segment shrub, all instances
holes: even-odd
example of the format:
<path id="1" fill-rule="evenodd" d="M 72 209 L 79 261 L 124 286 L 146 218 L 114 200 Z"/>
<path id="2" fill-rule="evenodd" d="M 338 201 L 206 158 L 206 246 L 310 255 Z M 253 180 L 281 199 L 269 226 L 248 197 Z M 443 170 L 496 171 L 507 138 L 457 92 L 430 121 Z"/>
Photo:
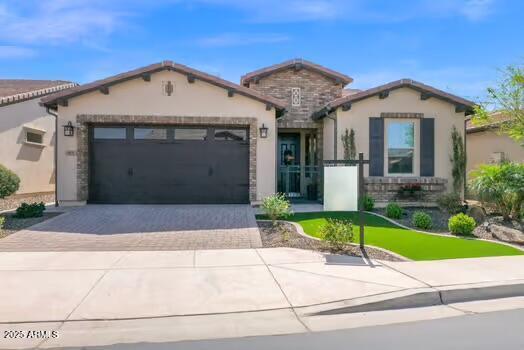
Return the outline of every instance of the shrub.
<path id="1" fill-rule="evenodd" d="M 459 213 L 449 219 L 448 223 L 448 227 L 451 233 L 455 234 L 464 235 L 471 235 L 476 226 L 475 220 L 471 217 L 463 213 Z"/>
<path id="2" fill-rule="evenodd" d="M 320 233 L 324 240 L 330 243 L 330 245 L 339 250 L 349 243 L 352 242 L 354 237 L 353 232 L 352 222 L 348 220 L 341 220 L 337 219 L 327 218 L 325 223 L 320 229 Z"/>
<path id="3" fill-rule="evenodd" d="M 32 203 L 30 204 L 26 203 L 22 203 L 16 210 L 14 217 L 19 218 L 24 218 L 41 217 L 43 214 L 44 209 L 45 211 L 45 204 L 42 202 L 38 203 Z"/>
<path id="4" fill-rule="evenodd" d="M 0 230 L 2 229 L 5 222 L 5 217 L 1 216 L 0 217 Z"/>
<path id="5" fill-rule="evenodd" d="M 389 218 L 395 219 L 399 219 L 402 217 L 403 211 L 403 210 L 398 204 L 394 203 L 389 203 L 386 207 L 386 216 Z"/>
<path id="6" fill-rule="evenodd" d="M 269 196 L 264 199 L 262 204 L 262 208 L 265 214 L 271 219 L 273 226 L 275 226 L 277 220 L 288 217 L 291 213 L 291 205 L 289 201 L 284 194 L 278 193 L 273 195 Z"/>
<path id="7" fill-rule="evenodd" d="M 375 201 L 372 197 L 368 195 L 364 195 L 361 200 L 362 200 L 362 204 L 365 211 L 371 211 L 374 209 Z"/>
<path id="8" fill-rule="evenodd" d="M 424 212 L 420 211 L 416 211 L 413 215 L 412 218 L 412 222 L 413 226 L 414 226 L 421 229 L 430 229 L 432 226 L 432 220 L 431 216 Z"/>
<path id="9" fill-rule="evenodd" d="M 6 197 L 14 193 L 19 189 L 20 179 L 15 173 L 1 165 L 0 166 L 0 198 Z"/>
<path id="10" fill-rule="evenodd" d="M 479 198 L 484 203 L 489 203 L 493 204 L 505 220 L 511 217 L 516 218 L 520 215 L 524 202 L 524 164 L 507 162 L 496 165 L 482 165 L 476 170 L 472 172 L 472 179 L 470 182 L 470 188 Z"/>
<path id="11" fill-rule="evenodd" d="M 464 206 L 459 193 L 448 193 L 440 195 L 437 199 L 437 203 L 440 209 L 450 214 L 456 214 L 464 211 Z"/>

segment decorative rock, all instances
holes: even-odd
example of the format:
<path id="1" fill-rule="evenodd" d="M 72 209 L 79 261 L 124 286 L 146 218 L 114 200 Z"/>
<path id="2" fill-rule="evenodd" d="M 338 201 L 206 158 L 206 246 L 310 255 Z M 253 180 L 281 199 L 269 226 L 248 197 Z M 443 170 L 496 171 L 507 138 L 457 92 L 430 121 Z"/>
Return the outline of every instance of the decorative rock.
<path id="1" fill-rule="evenodd" d="M 520 230 L 499 225 L 495 224 L 490 224 L 490 230 L 493 236 L 498 239 L 502 241 L 524 245 L 524 232 Z"/>
<path id="2" fill-rule="evenodd" d="M 481 224 L 486 220 L 486 214 L 485 210 L 482 207 L 473 205 L 469 207 L 467 211 L 467 215 L 471 216 L 479 226 Z"/>

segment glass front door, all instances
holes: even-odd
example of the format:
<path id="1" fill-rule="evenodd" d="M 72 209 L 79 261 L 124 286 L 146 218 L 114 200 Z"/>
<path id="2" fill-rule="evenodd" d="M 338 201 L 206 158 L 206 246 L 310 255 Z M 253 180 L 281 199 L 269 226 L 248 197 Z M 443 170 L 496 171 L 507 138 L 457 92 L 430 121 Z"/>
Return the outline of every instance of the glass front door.
<path id="1" fill-rule="evenodd" d="M 279 167 L 278 172 L 279 172 L 278 183 L 278 191 L 285 194 L 290 197 L 301 197 L 301 190 L 300 181 L 301 177 L 300 154 L 300 134 L 296 133 L 290 133 L 288 134 L 279 134 L 278 139 L 278 163 Z"/>

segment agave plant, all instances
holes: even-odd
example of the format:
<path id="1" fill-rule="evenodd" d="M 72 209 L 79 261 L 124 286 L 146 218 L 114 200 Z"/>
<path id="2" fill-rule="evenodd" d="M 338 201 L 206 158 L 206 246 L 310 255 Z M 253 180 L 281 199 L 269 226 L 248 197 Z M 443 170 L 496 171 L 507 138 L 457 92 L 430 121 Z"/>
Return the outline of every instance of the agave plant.
<path id="1" fill-rule="evenodd" d="M 472 178 L 470 182 L 470 189 L 477 194 L 480 200 L 484 203 L 490 203 L 494 205 L 505 219 L 514 218 L 518 218 L 521 212 L 524 201 L 524 164 L 507 162 L 497 165 L 482 165 L 476 170 L 472 172 Z"/>

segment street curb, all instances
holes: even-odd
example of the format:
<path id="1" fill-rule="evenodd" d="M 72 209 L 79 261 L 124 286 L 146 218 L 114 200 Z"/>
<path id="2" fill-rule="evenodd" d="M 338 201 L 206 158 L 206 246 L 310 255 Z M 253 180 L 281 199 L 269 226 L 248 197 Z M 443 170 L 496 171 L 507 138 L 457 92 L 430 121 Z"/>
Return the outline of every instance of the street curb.
<path id="1" fill-rule="evenodd" d="M 338 302 L 301 308 L 301 313 L 308 316 L 317 316 L 382 311 L 416 308 L 450 304 L 494 299 L 498 299 L 524 296 L 524 281 L 518 280 L 516 281 L 508 281 L 497 284 L 493 283 L 481 283 L 449 286 L 409 289 Z"/>

